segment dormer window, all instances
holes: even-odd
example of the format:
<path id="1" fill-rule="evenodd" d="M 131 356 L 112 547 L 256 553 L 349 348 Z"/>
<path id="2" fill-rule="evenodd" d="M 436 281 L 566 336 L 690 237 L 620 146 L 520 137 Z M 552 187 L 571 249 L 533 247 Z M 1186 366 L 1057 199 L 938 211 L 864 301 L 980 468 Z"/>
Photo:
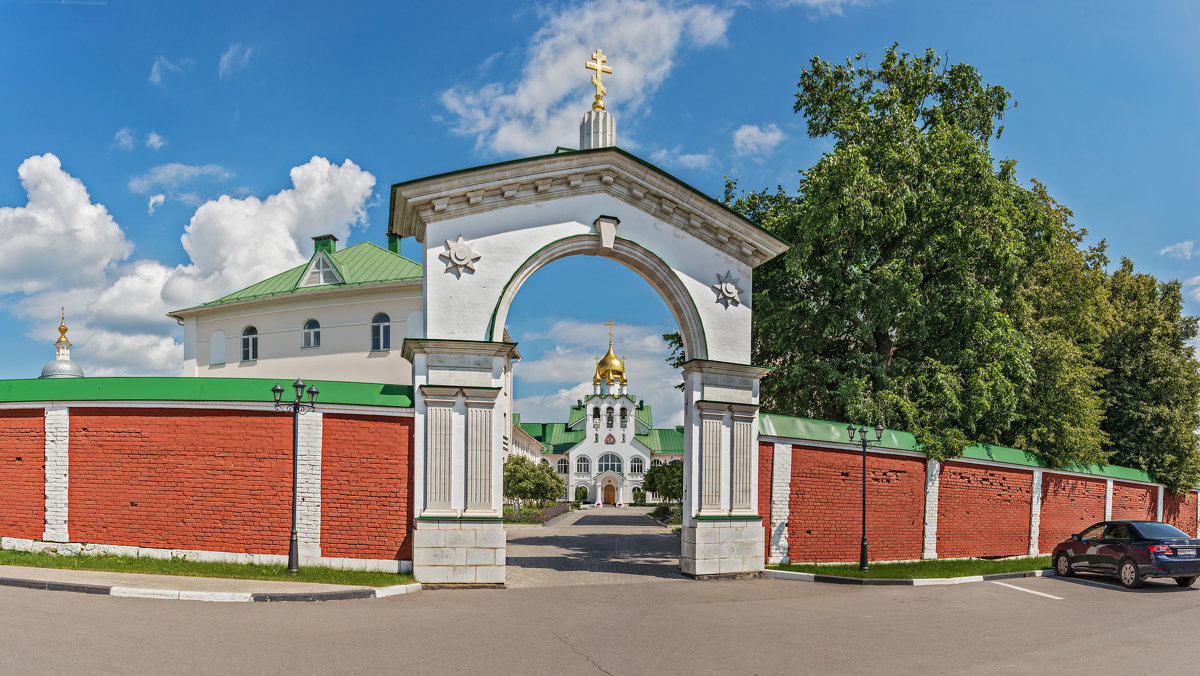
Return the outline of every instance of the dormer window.
<path id="1" fill-rule="evenodd" d="M 315 255 L 299 286 L 306 287 L 344 283 L 342 279 L 328 258 L 324 251 L 318 251 Z"/>

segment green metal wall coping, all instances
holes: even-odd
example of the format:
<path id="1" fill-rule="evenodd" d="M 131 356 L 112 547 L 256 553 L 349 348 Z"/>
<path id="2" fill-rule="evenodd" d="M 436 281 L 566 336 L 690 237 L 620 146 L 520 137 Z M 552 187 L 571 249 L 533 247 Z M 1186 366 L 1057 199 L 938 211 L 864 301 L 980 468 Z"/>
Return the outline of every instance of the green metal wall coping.
<path id="1" fill-rule="evenodd" d="M 1034 452 L 988 444 L 976 444 L 965 447 L 962 458 L 991 461 L 1038 468 L 1055 469 L 1113 479 L 1157 483 L 1150 474 L 1143 470 L 1113 465 L 1077 465 L 1052 468 Z M 793 439 L 848 444 L 846 424 L 764 413 L 759 415 L 759 431 L 761 435 Z M 879 447 L 898 450 L 922 452 L 912 434 L 903 431 L 885 430 Z"/>
<path id="2" fill-rule="evenodd" d="M 271 388 L 277 382 L 285 388 L 285 398 L 292 395 L 289 379 L 180 377 L 88 377 L 84 378 L 59 378 L 0 380 L 0 402 L 85 401 L 119 401 L 128 400 L 273 402 Z M 320 380 L 306 381 L 306 385 L 314 385 L 319 389 L 318 403 L 366 405 L 411 408 L 413 404 L 412 386 L 372 383 Z"/>

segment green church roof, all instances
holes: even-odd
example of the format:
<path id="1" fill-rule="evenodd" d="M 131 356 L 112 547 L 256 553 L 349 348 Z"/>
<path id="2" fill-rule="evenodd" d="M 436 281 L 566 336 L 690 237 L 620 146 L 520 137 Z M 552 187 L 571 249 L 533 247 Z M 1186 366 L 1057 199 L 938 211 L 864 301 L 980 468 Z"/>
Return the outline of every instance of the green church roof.
<path id="1" fill-rule="evenodd" d="M 652 429 L 646 434 L 635 435 L 635 438 L 653 452 L 664 453 L 682 453 L 684 449 L 684 435 L 680 429 Z"/>
<path id="2" fill-rule="evenodd" d="M 343 283 L 300 287 L 300 283 L 312 260 L 220 298 L 186 310 L 204 308 L 241 301 L 293 294 L 325 289 L 418 280 L 422 279 L 422 266 L 416 262 L 369 242 L 363 242 L 332 253 L 327 256 L 343 279 Z"/>

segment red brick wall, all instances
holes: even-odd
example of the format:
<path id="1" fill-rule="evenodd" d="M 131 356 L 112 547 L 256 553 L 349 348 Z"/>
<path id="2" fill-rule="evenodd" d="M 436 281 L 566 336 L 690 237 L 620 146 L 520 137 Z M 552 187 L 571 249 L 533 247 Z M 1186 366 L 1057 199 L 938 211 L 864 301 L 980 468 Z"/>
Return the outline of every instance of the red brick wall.
<path id="1" fill-rule="evenodd" d="M 374 416 L 347 416 L 327 414 L 323 416 L 322 446 L 321 543 L 323 556 L 405 560 L 412 559 L 411 527 L 412 523 L 411 497 L 413 444 L 413 418 Z"/>
<path id="2" fill-rule="evenodd" d="M 771 500 L 773 469 L 773 459 L 774 443 L 759 443 L 759 459 L 758 512 L 761 517 L 764 528 L 764 558 L 769 557 L 771 534 Z"/>
<path id="3" fill-rule="evenodd" d="M 1133 484 L 1125 484 L 1114 481 L 1111 516 L 1112 520 L 1155 520 L 1157 515 L 1157 487 Z"/>
<path id="4" fill-rule="evenodd" d="M 861 454 L 849 451 L 810 448 L 794 445 L 793 449 L 789 523 L 788 528 L 789 558 L 794 561 L 857 561 L 859 557 L 861 498 Z M 871 560 L 920 559 L 922 547 L 925 462 L 920 458 L 873 454 L 868 456 L 867 519 L 867 535 Z"/>
<path id="5" fill-rule="evenodd" d="M 1095 523 L 1104 520 L 1106 481 L 1102 479 L 1092 479 L 1044 472 L 1042 483 L 1042 504 L 1039 529 L 1039 552 L 1050 553 L 1055 545 Z"/>
<path id="6" fill-rule="evenodd" d="M 290 526 L 292 421 L 289 415 L 269 412 L 170 409 L 72 408 L 70 412 L 69 532 L 72 541 L 155 547 L 275 554 L 287 554 Z"/>
<path id="7" fill-rule="evenodd" d="M 1032 472 L 948 461 L 942 465 L 939 481 L 937 552 L 939 558 L 974 556 L 996 556 L 1028 554 Z"/>
<path id="8" fill-rule="evenodd" d="M 1197 531 L 1197 494 L 1193 491 L 1181 495 L 1175 496 L 1168 492 L 1164 493 L 1163 508 L 1163 521 L 1169 522 L 1195 538 Z"/>
<path id="9" fill-rule="evenodd" d="M 0 410 L 0 536 L 7 537 L 38 539 L 42 537 L 45 523 L 44 498 L 45 475 L 44 470 L 45 449 L 44 428 L 44 414 L 42 409 L 24 410 Z"/>

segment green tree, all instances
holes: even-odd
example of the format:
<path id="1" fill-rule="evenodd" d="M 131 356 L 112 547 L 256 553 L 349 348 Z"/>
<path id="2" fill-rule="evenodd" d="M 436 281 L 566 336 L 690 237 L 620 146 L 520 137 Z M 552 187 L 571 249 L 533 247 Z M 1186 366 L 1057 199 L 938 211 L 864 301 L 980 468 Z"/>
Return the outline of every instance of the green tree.
<path id="1" fill-rule="evenodd" d="M 1000 124 L 1011 97 L 1002 87 L 982 84 L 979 72 L 967 64 L 945 64 L 931 49 L 920 56 L 898 53 L 893 44 L 877 69 L 862 65 L 862 54 L 837 66 L 814 57 L 802 74 L 794 108 L 807 119 L 809 136 L 830 138 L 834 148 L 802 175 L 799 194 L 757 192 L 735 199 L 732 183 L 725 194 L 732 207 L 792 244 L 789 252 L 755 271 L 753 359 L 775 370 L 761 385 L 764 409 L 795 415 L 881 423 L 911 431 L 930 456 L 955 457 L 969 441 L 998 442 L 1019 416 L 1019 403 L 1034 383 L 1030 342 L 1005 310 L 1005 301 L 1018 293 L 1033 263 L 1044 255 L 1061 223 L 1016 181 L 1013 161 L 993 162 L 988 143 L 1002 132 Z"/>
<path id="2" fill-rule="evenodd" d="M 531 462 L 528 458 L 518 455 L 510 455 L 503 465 L 503 496 L 513 502 L 515 508 L 519 511 L 528 500 L 541 504 L 557 499 L 563 492 L 563 482 L 551 469 L 548 464 Z"/>
<path id="3" fill-rule="evenodd" d="M 1110 297 L 1118 318 L 1117 324 L 1103 348 L 1099 364 L 1109 370 L 1101 379 L 1106 398 L 1106 417 L 1103 425 L 1114 464 L 1144 469 L 1176 493 L 1194 487 L 1200 479 L 1200 455 L 1196 430 L 1200 425 L 1200 369 L 1194 350 L 1187 343 L 1197 336 L 1198 319 L 1182 314 L 1183 300 L 1179 281 L 1159 282 L 1153 275 L 1135 272 L 1131 262 L 1124 258 L 1109 280 Z"/>
<path id="4" fill-rule="evenodd" d="M 679 460 L 675 460 L 661 465 L 651 466 L 644 475 L 643 486 L 646 491 L 655 493 L 662 499 L 680 506 L 683 496 L 683 463 Z"/>

